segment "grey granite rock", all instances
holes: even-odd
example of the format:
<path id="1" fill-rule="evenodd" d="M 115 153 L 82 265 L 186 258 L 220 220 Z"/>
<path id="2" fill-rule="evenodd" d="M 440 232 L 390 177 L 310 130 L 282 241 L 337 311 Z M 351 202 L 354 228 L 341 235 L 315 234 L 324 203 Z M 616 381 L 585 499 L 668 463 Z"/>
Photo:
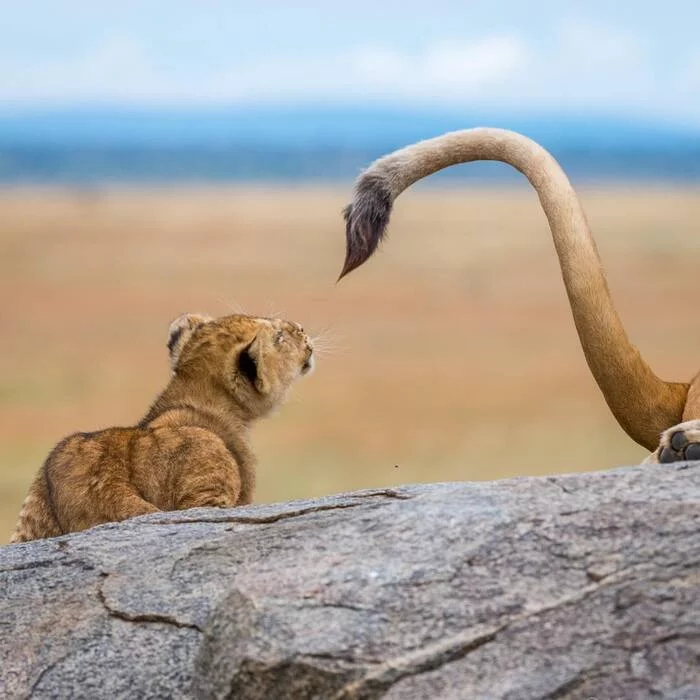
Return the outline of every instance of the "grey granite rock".
<path id="1" fill-rule="evenodd" d="M 60 538 L 0 548 L 0 698 L 200 698 L 281 699 L 288 698 L 487 699 L 530 700 L 552 698 L 613 700 L 635 698 L 700 699 L 700 464 L 644 467 L 593 473 L 481 483 L 430 484 L 361 492 L 314 500 L 227 510 L 202 509 L 148 516 Z"/>

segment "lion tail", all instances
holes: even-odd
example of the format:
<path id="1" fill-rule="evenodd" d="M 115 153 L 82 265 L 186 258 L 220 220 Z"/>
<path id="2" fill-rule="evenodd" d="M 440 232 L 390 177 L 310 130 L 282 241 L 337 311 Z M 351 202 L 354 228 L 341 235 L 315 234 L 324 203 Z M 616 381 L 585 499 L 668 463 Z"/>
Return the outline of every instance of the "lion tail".
<path id="1" fill-rule="evenodd" d="M 346 256 L 340 279 L 361 265 L 375 252 L 386 233 L 394 200 L 408 187 L 419 180 L 452 165 L 480 160 L 499 161 L 509 164 L 525 175 L 536 191 L 550 226 L 574 320 L 587 362 L 615 418 L 632 439 L 650 450 L 656 449 L 661 431 L 681 421 L 689 384 L 662 381 L 655 375 L 628 337 L 613 304 L 598 252 L 581 204 L 566 175 L 553 156 L 537 143 L 516 132 L 490 128 L 478 128 L 453 132 L 408 146 L 379 159 L 360 175 L 355 185 L 352 203 L 344 211 L 346 226 Z"/>

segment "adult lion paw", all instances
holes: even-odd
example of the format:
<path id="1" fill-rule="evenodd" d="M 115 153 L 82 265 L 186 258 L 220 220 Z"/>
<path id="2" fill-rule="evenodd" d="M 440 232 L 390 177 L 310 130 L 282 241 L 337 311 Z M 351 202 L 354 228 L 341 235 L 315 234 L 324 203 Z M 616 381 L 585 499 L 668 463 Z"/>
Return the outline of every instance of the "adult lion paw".
<path id="1" fill-rule="evenodd" d="M 689 461 L 700 460 L 700 420 L 690 420 L 672 427 L 662 433 L 660 445 L 654 454 L 657 462 L 664 463 L 670 463 L 680 461 Z"/>

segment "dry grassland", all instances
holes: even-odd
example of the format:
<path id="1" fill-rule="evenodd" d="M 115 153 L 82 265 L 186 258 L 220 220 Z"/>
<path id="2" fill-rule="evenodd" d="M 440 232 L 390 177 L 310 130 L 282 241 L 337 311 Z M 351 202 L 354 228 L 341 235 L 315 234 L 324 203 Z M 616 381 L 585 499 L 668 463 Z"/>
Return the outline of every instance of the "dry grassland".
<path id="1" fill-rule="evenodd" d="M 8 190 L 0 194 L 0 516 L 0 542 L 6 542 L 30 480 L 54 442 L 70 432 L 136 422 L 167 380 L 166 333 L 170 319 L 182 311 L 276 313 L 295 319 L 326 337 L 316 373 L 299 384 L 289 404 L 276 416 L 260 425 L 254 435 L 260 462 L 258 501 L 272 501 L 365 487 L 421 481 L 465 480 L 601 468 L 638 462 L 645 454 L 618 429 L 587 370 L 570 316 L 546 223 L 533 193 L 526 188 L 421 190 L 403 195 L 393 218 L 391 239 L 381 255 L 338 285 L 334 283 L 345 250 L 340 210 L 349 192 L 341 189 L 217 189 L 74 191 Z M 700 259 L 700 198 L 696 189 L 618 189 L 582 191 L 618 307 L 631 336 L 658 373 L 667 379 L 688 379 L 700 367 L 700 325 L 694 311 Z"/>

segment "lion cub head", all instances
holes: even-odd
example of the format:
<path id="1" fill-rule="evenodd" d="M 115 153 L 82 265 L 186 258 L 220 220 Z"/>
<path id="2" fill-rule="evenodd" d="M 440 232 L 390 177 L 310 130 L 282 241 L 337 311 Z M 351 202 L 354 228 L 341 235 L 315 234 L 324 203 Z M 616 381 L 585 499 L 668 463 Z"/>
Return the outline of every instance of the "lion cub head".
<path id="1" fill-rule="evenodd" d="M 313 345 L 300 324 L 276 318 L 262 318 L 236 314 L 216 319 L 194 314 L 183 314 L 170 325 L 168 346 L 172 371 L 176 377 L 205 391 L 223 390 L 248 418 L 259 418 L 269 413 L 283 402 L 290 387 L 296 379 L 312 371 L 314 364 Z"/>

